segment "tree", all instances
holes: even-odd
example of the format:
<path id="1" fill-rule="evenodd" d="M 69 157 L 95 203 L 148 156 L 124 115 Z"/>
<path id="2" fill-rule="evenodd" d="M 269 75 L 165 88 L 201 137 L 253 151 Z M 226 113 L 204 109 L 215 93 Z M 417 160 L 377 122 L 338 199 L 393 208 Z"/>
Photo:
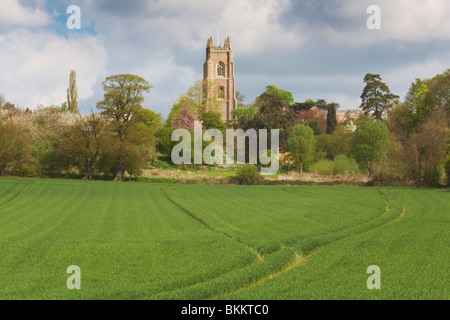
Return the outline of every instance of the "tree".
<path id="1" fill-rule="evenodd" d="M 278 88 L 274 85 L 268 85 L 263 93 L 270 94 L 281 97 L 282 98 L 284 107 L 289 107 L 293 105 L 294 101 L 292 93 Z M 257 100 L 261 98 L 262 96 L 261 94 L 257 99 Z"/>
<path id="2" fill-rule="evenodd" d="M 345 155 L 348 157 L 352 157 L 352 132 L 343 124 L 339 124 L 336 128 L 332 134 L 324 134 L 316 137 L 317 145 L 317 151 L 325 155 L 329 159 L 334 161 L 335 157 L 341 154 Z"/>
<path id="3" fill-rule="evenodd" d="M 447 146 L 450 136 L 450 130 L 446 126 L 446 119 L 435 119 L 429 118 L 419 125 L 416 133 L 411 136 L 411 139 L 414 145 L 417 149 L 418 161 L 418 171 L 420 179 L 425 185 L 435 187 L 440 185 L 441 177 L 443 173 L 442 170 L 445 164 Z"/>
<path id="4" fill-rule="evenodd" d="M 255 104 L 248 106 L 239 106 L 231 111 L 232 116 L 236 119 L 236 126 L 239 127 L 244 127 L 247 122 L 254 118 L 255 115 L 257 111 L 257 106 L 258 105 Z"/>
<path id="5" fill-rule="evenodd" d="M 219 108 L 219 104 L 217 100 L 218 96 L 216 95 L 212 95 L 205 99 L 205 88 L 209 88 L 211 90 L 217 90 L 217 85 L 213 81 L 209 80 L 196 80 L 193 85 L 189 87 L 185 94 L 180 95 L 175 105 L 180 105 L 180 110 L 182 106 L 183 107 L 194 109 L 198 117 L 204 112 L 211 111 L 217 112 Z"/>
<path id="6" fill-rule="evenodd" d="M 316 108 L 311 108 L 311 109 L 296 111 L 296 117 L 298 121 L 308 124 L 309 123 L 317 123 L 320 130 L 320 132 L 316 132 L 316 134 L 324 133 L 326 132 L 327 120 L 327 113 L 325 110 Z M 315 126 L 315 124 L 312 125 Z"/>
<path id="7" fill-rule="evenodd" d="M 292 107 L 296 112 L 301 111 L 307 111 L 311 109 L 316 106 L 316 102 L 312 99 L 308 99 L 304 101 L 306 102 L 300 103 L 296 103 L 292 105 Z"/>
<path id="8" fill-rule="evenodd" d="M 235 95 L 235 96 L 237 103 L 237 107 L 240 108 L 244 107 L 245 105 L 245 95 L 243 95 L 240 91 L 236 90 Z"/>
<path id="9" fill-rule="evenodd" d="M 182 107 L 179 111 L 176 116 L 171 119 L 171 126 L 174 128 L 185 128 L 189 130 L 194 130 L 194 123 L 199 120 L 197 114 L 194 109 L 186 107 Z"/>
<path id="10" fill-rule="evenodd" d="M 432 78 L 422 80 L 418 78 L 411 85 L 405 99 L 405 103 L 411 110 L 415 116 L 417 121 L 422 121 L 433 113 L 438 113 L 440 117 L 448 117 L 450 120 L 450 68 L 442 74 L 439 74 Z"/>
<path id="11" fill-rule="evenodd" d="M 386 123 L 379 121 L 367 121 L 355 131 L 353 139 L 353 151 L 355 159 L 362 170 L 369 170 L 369 177 L 371 177 L 374 172 L 375 166 L 385 153 L 389 139 L 389 132 Z"/>
<path id="12" fill-rule="evenodd" d="M 282 97 L 273 93 L 265 92 L 257 99 L 257 111 L 254 117 L 247 122 L 243 127 L 243 129 L 268 129 L 266 130 L 275 129 L 280 129 L 280 146 L 284 149 L 288 149 L 287 141 L 289 133 L 292 129 L 295 123 L 295 112 L 290 108 L 286 108 Z"/>
<path id="13" fill-rule="evenodd" d="M 388 112 L 394 105 L 394 101 L 399 98 L 399 96 L 392 94 L 389 89 L 387 85 L 380 80 L 382 80 L 379 74 L 373 74 L 367 73 L 364 78 L 366 85 L 363 90 L 361 97 L 362 102 L 360 107 L 367 114 L 372 113 L 373 117 L 377 120 L 381 120 Z"/>
<path id="14" fill-rule="evenodd" d="M 143 109 L 138 112 L 137 116 L 143 124 L 150 128 L 156 129 L 162 125 L 162 122 L 161 115 L 152 110 L 143 108 Z"/>
<path id="15" fill-rule="evenodd" d="M 72 112 L 73 113 L 78 113 L 78 98 L 76 80 L 76 71 L 72 70 L 70 72 L 69 87 L 67 90 L 67 103 L 68 111 Z"/>
<path id="16" fill-rule="evenodd" d="M 318 99 L 317 101 L 316 99 L 315 105 L 317 108 L 322 109 L 328 110 L 329 105 L 326 101 L 325 99 Z"/>
<path id="17" fill-rule="evenodd" d="M 326 133 L 329 134 L 333 133 L 335 129 L 337 124 L 336 113 L 336 105 L 335 103 L 331 103 L 328 105 L 327 116 L 327 126 Z"/>
<path id="18" fill-rule="evenodd" d="M 215 112 L 210 111 L 202 113 L 200 119 L 203 123 L 203 126 L 207 129 L 216 129 L 223 130 L 225 129 L 225 125 L 221 119 L 221 114 L 216 112 Z"/>
<path id="19" fill-rule="evenodd" d="M 66 165 L 72 165 L 80 170 L 84 175 L 83 179 L 90 180 L 93 178 L 93 170 L 99 159 L 101 147 L 105 139 L 104 135 L 105 119 L 101 116 L 93 113 L 90 115 L 85 115 L 77 117 L 74 124 L 67 126 L 63 133 L 60 145 L 57 151 L 63 158 L 62 162 Z"/>
<path id="20" fill-rule="evenodd" d="M 97 109 L 103 110 L 102 114 L 112 119 L 109 125 L 111 131 L 115 134 L 115 145 L 117 153 L 117 163 L 115 180 L 122 181 L 125 170 L 125 162 L 127 158 L 127 149 L 133 149 L 136 145 L 136 132 L 138 128 L 139 118 L 135 117 L 142 109 L 141 105 L 144 100 L 143 94 L 150 91 L 151 85 L 144 79 L 138 76 L 129 74 L 120 74 L 108 77 L 103 83 L 104 95 L 104 100 L 97 103 Z"/>
<path id="21" fill-rule="evenodd" d="M 172 141 L 171 138 L 172 134 L 175 129 L 175 128 L 165 126 L 157 129 L 155 133 L 156 143 L 156 148 L 160 153 L 171 156 L 170 155 L 173 148 L 177 143 L 177 142 Z"/>
<path id="22" fill-rule="evenodd" d="M 25 130 L 15 123 L 10 121 L 3 123 L 0 120 L 0 175 L 4 175 L 7 173 L 16 173 L 22 171 L 21 166 L 22 168 L 31 157 L 31 142 L 29 137 Z"/>
<path id="23" fill-rule="evenodd" d="M 310 127 L 303 124 L 297 124 L 294 128 L 289 137 L 288 142 L 289 146 L 289 150 L 293 158 L 298 169 L 300 174 L 302 174 L 304 167 L 307 167 L 309 163 L 313 160 L 315 148 L 315 139 L 313 131 Z"/>

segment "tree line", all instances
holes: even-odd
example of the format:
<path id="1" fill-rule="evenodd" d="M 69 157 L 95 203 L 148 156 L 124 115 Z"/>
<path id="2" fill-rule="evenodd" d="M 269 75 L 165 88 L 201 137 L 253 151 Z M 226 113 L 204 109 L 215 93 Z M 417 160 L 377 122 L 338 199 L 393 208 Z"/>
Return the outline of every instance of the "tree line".
<path id="1" fill-rule="evenodd" d="M 332 172 L 367 173 L 375 184 L 403 183 L 410 185 L 438 186 L 444 184 L 445 177 L 450 177 L 450 146 L 449 142 L 450 112 L 450 69 L 429 79 L 414 79 L 403 102 L 389 90 L 379 74 L 366 74 L 363 80 L 365 84 L 361 96 L 361 112 L 358 117 L 353 117 L 348 113 L 343 121 L 337 122 L 336 114 L 339 104 L 321 99 L 295 102 L 291 92 L 270 85 L 251 103 L 245 105 L 243 95 L 237 92 L 238 108 L 232 111 L 233 121 L 225 123 L 221 120 L 219 105 L 215 100 L 205 101 L 203 91 L 205 83 L 199 80 L 177 99 L 166 119 L 153 111 L 143 108 L 144 94 L 149 93 L 152 86 L 144 79 L 135 75 L 125 74 L 108 77 L 103 83 L 104 98 L 95 105 L 99 112 L 80 116 L 78 109 L 75 72 L 71 72 L 67 94 L 67 102 L 60 107 L 40 108 L 34 111 L 20 110 L 0 97 L 0 174 L 24 176 L 71 176 L 89 179 L 96 177 L 123 180 L 125 172 L 131 175 L 137 175 L 160 155 L 170 155 L 172 148 L 178 142 L 171 141 L 171 134 L 177 127 L 192 130 L 195 121 L 202 121 L 204 129 L 280 129 L 280 150 L 291 158 L 291 162 L 281 159 L 283 168 L 296 168 L 300 173 L 317 170 L 324 165 L 344 168 Z"/>

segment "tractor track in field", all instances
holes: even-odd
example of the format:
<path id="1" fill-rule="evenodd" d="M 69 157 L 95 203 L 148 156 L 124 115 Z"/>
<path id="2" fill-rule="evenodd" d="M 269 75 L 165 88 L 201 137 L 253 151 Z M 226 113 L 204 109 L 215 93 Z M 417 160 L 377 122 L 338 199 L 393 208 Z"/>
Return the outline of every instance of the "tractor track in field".
<path id="1" fill-rule="evenodd" d="M 382 224 L 371 228 L 342 237 L 324 244 L 316 248 L 311 251 L 305 256 L 300 255 L 295 249 L 296 253 L 296 258 L 294 262 L 288 266 L 270 275 L 242 287 L 238 289 L 215 296 L 209 299 L 214 299 L 230 294 L 236 293 L 250 288 L 265 282 L 289 271 L 301 265 L 314 255 L 319 252 L 326 247 L 344 239 L 363 234 L 371 231 L 385 226 L 391 223 L 399 220 L 406 215 L 406 207 L 404 203 L 400 201 L 400 197 L 396 196 L 399 201 L 402 205 L 402 211 L 397 217 Z M 390 209 L 390 205 L 385 195 L 378 190 L 384 200 L 386 204 L 386 209 L 380 217 L 386 214 Z"/>
<path id="2" fill-rule="evenodd" d="M 256 254 L 258 258 L 257 262 L 263 261 L 264 259 L 263 254 L 260 252 L 255 248 L 230 235 L 225 232 L 216 229 L 211 226 L 201 219 L 196 216 L 190 212 L 185 208 L 177 203 L 160 187 L 159 189 L 168 200 L 170 202 L 186 214 L 191 218 L 200 224 L 207 229 L 211 231 L 219 234 L 223 236 L 244 246 Z"/>
<path id="3" fill-rule="evenodd" d="M 28 182 L 26 186 L 20 191 L 10 198 L 0 203 L 0 206 L 2 206 L 14 200 L 20 196 L 27 191 L 27 189 L 31 186 L 32 182 Z M 3 194 L 5 195 L 12 191 L 20 182 L 18 182 L 12 187 Z"/>
<path id="4" fill-rule="evenodd" d="M 344 239 L 363 234 L 382 227 L 399 220 L 406 215 L 406 206 L 396 194 L 397 199 L 402 205 L 402 210 L 398 216 L 381 224 L 350 234 L 338 238 L 332 241 L 327 242 L 316 248 L 310 251 L 305 255 L 301 255 L 295 247 L 288 246 L 284 246 L 291 249 L 295 252 L 295 258 L 293 262 L 280 270 L 276 271 L 257 280 L 235 289 L 227 292 L 223 292 L 206 298 L 212 300 L 231 294 L 237 293 L 248 289 L 277 277 L 305 263 L 307 260 L 326 247 Z M 176 202 L 160 187 L 159 189 L 168 200 L 175 206 L 204 227 L 211 231 L 222 235 L 229 239 L 239 243 L 252 250 L 257 252 L 259 260 L 254 263 L 261 263 L 264 259 L 264 255 L 257 250 L 239 240 L 224 232 L 216 229 L 207 224 L 207 223 Z M 391 210 L 391 206 L 386 196 L 378 189 L 378 191 L 385 202 L 386 208 L 381 215 L 374 219 L 382 217 Z M 182 290 L 200 284 L 196 283 L 186 287 L 180 288 L 172 291 Z M 223 273 L 222 275 L 200 282 L 203 283 L 208 282 L 223 276 Z M 237 271 L 235 269 L 229 272 Z"/>

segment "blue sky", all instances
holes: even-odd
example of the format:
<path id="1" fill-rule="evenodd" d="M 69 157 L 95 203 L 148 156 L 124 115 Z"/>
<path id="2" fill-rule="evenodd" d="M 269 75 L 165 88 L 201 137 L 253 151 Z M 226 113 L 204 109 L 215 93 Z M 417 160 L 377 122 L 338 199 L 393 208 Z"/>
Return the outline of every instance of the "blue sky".
<path id="1" fill-rule="evenodd" d="M 0 94 L 20 107 L 35 108 L 39 105 L 59 105 L 65 101 L 70 69 L 76 69 L 81 112 L 90 112 L 103 95 L 101 82 L 109 75 L 123 73 L 138 74 L 154 85 L 144 102 L 145 107 L 167 115 L 175 100 L 196 80 L 201 78 L 207 37 L 212 36 L 217 43 L 217 26 L 220 31 L 220 44 L 229 35 L 234 54 L 236 86 L 249 103 L 270 84 L 292 92 L 296 101 L 303 101 L 309 98 L 339 102 L 343 110 L 358 108 L 365 73 L 378 73 L 394 93 L 404 97 L 411 82 L 416 78 L 431 77 L 450 68 L 450 2 L 446 0 L 362 0 L 356 1 L 334 0 L 182 0 L 1 0 L 0 8 Z M 81 10 L 81 30 L 68 30 L 65 23 L 69 17 L 66 11 L 69 5 L 78 5 Z M 367 6 L 377 4 L 381 10 L 381 30 L 369 30 L 365 25 L 370 15 L 366 13 Z"/>

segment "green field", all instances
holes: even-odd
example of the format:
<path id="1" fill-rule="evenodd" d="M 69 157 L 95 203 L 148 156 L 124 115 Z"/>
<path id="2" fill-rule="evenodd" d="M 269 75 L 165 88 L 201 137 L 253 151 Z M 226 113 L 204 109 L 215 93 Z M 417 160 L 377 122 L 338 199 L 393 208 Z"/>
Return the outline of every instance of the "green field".
<path id="1" fill-rule="evenodd" d="M 450 299 L 450 289 L 448 278 L 450 251 L 450 189 L 430 189 L 291 186 L 183 185 L 2 178 L 0 182 L 0 299 Z M 381 290 L 368 290 L 366 268 L 375 264 L 381 268 Z M 65 284 L 69 276 L 65 271 L 72 264 L 81 268 L 81 290 L 69 290 Z"/>

